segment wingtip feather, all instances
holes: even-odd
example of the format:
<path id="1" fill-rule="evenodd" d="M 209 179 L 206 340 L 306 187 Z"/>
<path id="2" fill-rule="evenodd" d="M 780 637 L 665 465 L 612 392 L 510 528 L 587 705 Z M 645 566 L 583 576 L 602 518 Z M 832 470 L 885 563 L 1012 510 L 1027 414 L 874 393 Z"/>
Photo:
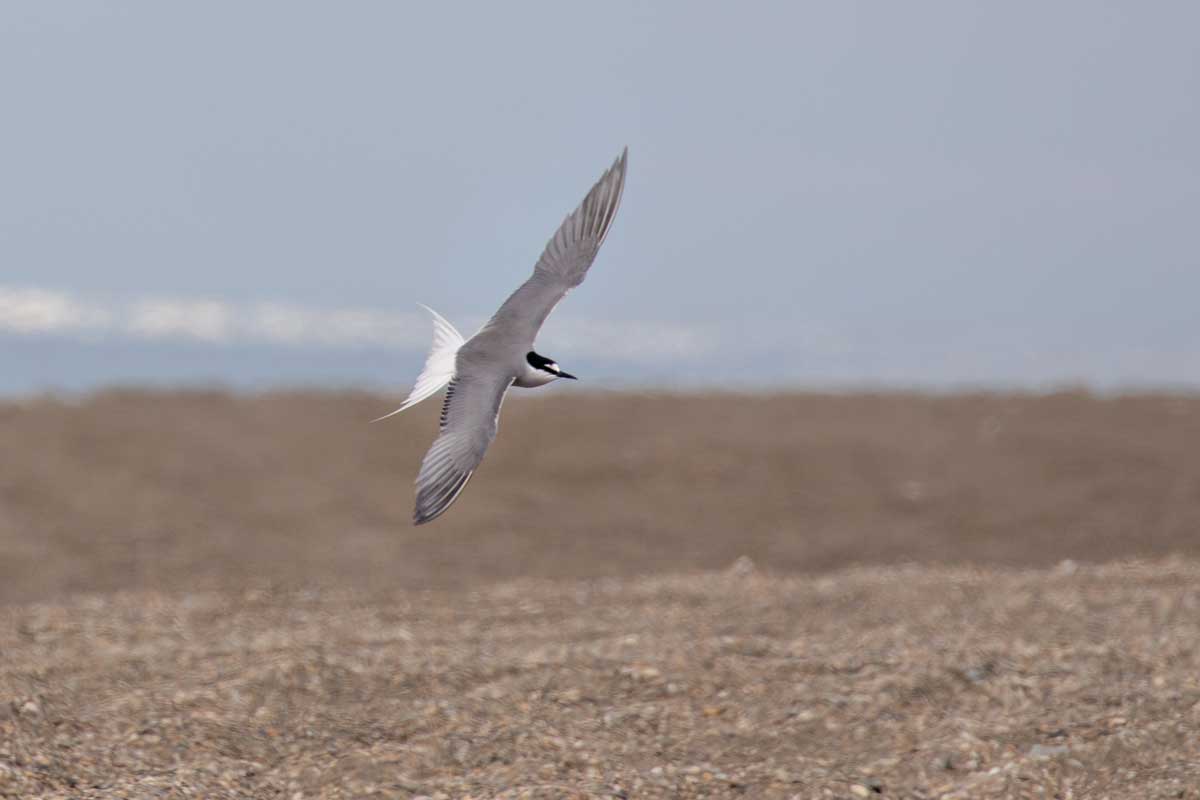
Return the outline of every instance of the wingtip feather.
<path id="1" fill-rule="evenodd" d="M 475 470 L 471 470 L 463 473 L 446 475 L 452 480 L 443 479 L 425 493 L 419 492 L 416 505 L 414 509 L 413 524 L 419 526 L 432 521 L 442 515 L 454 504 L 465 488 Z"/>

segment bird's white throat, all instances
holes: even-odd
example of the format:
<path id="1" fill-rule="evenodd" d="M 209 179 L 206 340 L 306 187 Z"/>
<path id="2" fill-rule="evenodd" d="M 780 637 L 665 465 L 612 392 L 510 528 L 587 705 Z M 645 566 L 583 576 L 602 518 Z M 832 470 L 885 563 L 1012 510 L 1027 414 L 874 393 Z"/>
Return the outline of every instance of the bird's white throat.
<path id="1" fill-rule="evenodd" d="M 514 382 L 515 386 L 523 388 L 533 388 L 545 385 L 555 380 L 559 377 L 544 370 L 533 367 L 527 363 L 523 367 L 523 371 Z"/>

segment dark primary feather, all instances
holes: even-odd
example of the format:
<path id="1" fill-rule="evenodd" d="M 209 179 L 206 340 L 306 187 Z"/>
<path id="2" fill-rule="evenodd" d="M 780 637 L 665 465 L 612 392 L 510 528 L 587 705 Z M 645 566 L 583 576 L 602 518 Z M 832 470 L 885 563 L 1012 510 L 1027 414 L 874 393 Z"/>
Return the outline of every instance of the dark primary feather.
<path id="1" fill-rule="evenodd" d="M 440 434 L 424 458 L 417 479 L 417 494 L 414 516 L 415 525 L 429 522 L 447 510 L 465 487 L 487 450 L 497 431 L 499 413 L 504 395 L 512 381 L 511 377 L 489 375 L 468 364 L 448 385 L 441 416 Z"/>

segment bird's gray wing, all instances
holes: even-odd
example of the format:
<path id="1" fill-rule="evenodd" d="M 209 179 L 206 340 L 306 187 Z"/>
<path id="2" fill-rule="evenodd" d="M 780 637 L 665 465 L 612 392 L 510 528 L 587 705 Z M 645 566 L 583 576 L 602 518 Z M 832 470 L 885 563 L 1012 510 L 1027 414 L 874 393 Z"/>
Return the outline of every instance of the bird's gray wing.
<path id="1" fill-rule="evenodd" d="M 583 281 L 613 221 L 622 196 L 627 160 L 627 147 L 588 193 L 582 202 L 564 221 L 548 243 L 536 265 L 532 276 L 509 297 L 480 333 L 497 334 L 508 340 L 531 346 L 538 331 L 557 303 L 572 289 Z"/>
<path id="2" fill-rule="evenodd" d="M 511 375 L 460 359 L 457 373 L 448 385 L 443 405 L 439 435 L 423 459 L 416 483 L 417 488 L 414 523 L 419 525 L 431 521 L 446 511 L 458 497 L 484 456 L 497 431 L 499 413 L 504 396 L 513 380 Z"/>

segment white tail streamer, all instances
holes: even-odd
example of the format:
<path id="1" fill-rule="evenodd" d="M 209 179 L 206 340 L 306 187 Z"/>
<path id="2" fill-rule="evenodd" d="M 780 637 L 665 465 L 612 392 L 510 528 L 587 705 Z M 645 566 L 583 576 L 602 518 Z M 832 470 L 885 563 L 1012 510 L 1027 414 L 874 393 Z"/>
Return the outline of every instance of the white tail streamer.
<path id="1" fill-rule="evenodd" d="M 420 374 L 410 394 L 398 409 L 372 421 L 377 422 L 406 410 L 439 391 L 454 377 L 456 366 L 456 353 L 465 340 L 452 324 L 431 308 L 422 304 L 417 304 L 432 315 L 434 330 L 433 342 L 430 353 Z"/>

